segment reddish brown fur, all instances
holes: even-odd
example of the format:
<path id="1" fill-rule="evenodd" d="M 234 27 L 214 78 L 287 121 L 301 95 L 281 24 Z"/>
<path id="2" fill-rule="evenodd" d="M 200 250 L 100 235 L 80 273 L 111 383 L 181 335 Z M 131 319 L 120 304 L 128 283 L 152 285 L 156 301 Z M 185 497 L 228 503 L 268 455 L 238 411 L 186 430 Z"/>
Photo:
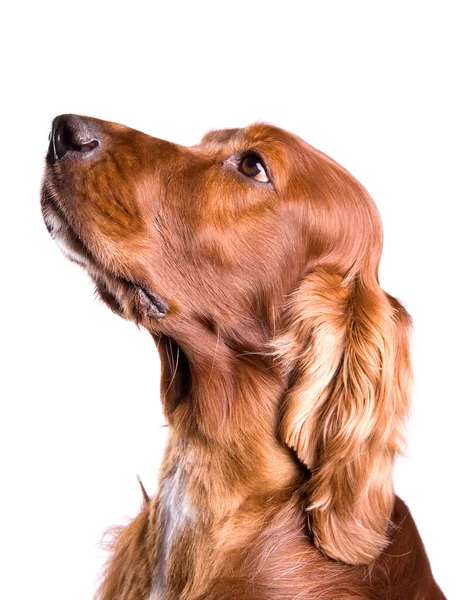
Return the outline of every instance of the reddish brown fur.
<path id="1" fill-rule="evenodd" d="M 164 600 L 272 600 L 354 598 L 416 600 L 444 598 L 432 577 L 423 545 L 405 504 L 394 496 L 391 479 L 393 460 L 401 445 L 403 424 L 408 410 L 411 375 L 408 352 L 409 317 L 400 303 L 379 288 L 378 271 L 382 242 L 381 222 L 373 201 L 355 179 L 331 159 L 289 133 L 265 124 L 207 134 L 198 146 L 183 148 L 113 123 L 86 119 L 98 136 L 101 147 L 84 157 L 72 153 L 47 166 L 41 204 L 50 231 L 90 273 L 103 300 L 116 312 L 146 327 L 155 339 L 162 362 L 162 400 L 171 431 L 157 497 L 147 502 L 139 516 L 118 533 L 99 594 L 101 600 L 147 600 L 153 586 L 162 588 Z M 237 168 L 242 153 L 252 151 L 262 156 L 271 181 L 264 184 L 244 176 Z M 168 313 L 161 319 L 151 314 L 136 289 L 138 284 L 168 303 Z M 172 501 L 179 504 L 177 517 L 172 512 Z"/>

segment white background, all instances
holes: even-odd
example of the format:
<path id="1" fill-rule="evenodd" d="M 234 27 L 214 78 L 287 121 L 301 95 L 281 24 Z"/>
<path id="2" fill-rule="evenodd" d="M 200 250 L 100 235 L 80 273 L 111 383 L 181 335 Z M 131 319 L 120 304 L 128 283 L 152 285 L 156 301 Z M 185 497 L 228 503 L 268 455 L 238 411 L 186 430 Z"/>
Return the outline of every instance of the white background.
<path id="1" fill-rule="evenodd" d="M 152 339 L 96 302 L 85 274 L 65 260 L 43 227 L 39 207 L 39 189 L 50 122 L 56 114 L 73 112 L 117 121 L 181 144 L 194 144 L 208 128 L 243 126 L 255 120 L 266 120 L 293 131 L 343 164 L 367 187 L 381 209 L 386 237 L 380 280 L 385 289 L 405 302 L 415 321 L 413 356 L 416 380 L 408 450 L 395 469 L 396 490 L 410 506 L 430 556 L 436 578 L 449 598 L 460 597 L 460 513 L 461 323 L 460 312 L 461 212 L 461 25 L 456 2 L 213 2 L 93 2 L 12 2 L 1 17 L 1 240 L 1 369 L 1 564 L 0 597 L 7 599 L 79 600 L 92 597 L 105 553 L 97 546 L 104 529 L 135 515 L 142 500 L 135 475 L 139 473 L 150 493 L 154 492 L 166 433 L 158 399 L 159 365 Z"/>

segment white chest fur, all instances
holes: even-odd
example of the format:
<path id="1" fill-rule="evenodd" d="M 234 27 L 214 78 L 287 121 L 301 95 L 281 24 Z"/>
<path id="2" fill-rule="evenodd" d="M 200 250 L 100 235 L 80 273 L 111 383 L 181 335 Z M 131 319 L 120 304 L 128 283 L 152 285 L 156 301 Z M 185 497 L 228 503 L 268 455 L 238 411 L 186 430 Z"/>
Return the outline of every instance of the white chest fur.
<path id="1" fill-rule="evenodd" d="M 157 519 L 159 523 L 159 534 L 160 534 L 158 559 L 154 574 L 152 591 L 149 600 L 163 600 L 167 587 L 167 578 L 169 558 L 172 545 L 186 526 L 195 522 L 197 515 L 196 510 L 189 498 L 186 490 L 188 477 L 187 464 L 186 460 L 177 464 L 161 483 L 159 491 Z"/>

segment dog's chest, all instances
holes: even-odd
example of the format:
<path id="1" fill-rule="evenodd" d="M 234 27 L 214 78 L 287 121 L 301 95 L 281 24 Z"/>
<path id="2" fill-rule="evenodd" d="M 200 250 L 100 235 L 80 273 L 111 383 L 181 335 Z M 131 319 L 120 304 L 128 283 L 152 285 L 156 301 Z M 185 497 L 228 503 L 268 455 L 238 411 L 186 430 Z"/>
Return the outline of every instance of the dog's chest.
<path id="1" fill-rule="evenodd" d="M 187 461 L 181 461 L 163 480 L 159 489 L 157 518 L 159 525 L 158 530 L 159 534 L 158 545 L 158 560 L 154 571 L 152 591 L 149 600 L 163 600 L 167 592 L 168 578 L 172 548 L 187 526 L 193 526 L 197 519 L 197 512 L 187 492 L 188 471 L 187 466 Z"/>

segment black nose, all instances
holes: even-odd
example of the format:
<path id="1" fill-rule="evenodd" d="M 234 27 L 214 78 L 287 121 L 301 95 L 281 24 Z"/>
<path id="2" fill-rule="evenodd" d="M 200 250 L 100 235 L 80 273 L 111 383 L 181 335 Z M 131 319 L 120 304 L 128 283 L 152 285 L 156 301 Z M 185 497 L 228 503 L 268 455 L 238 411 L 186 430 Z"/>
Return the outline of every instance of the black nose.
<path id="1" fill-rule="evenodd" d="M 99 140 L 92 126 L 86 119 L 76 115 L 61 115 L 54 119 L 52 125 L 52 130 L 50 136 L 50 143 L 47 156 L 47 161 L 52 164 L 63 157 L 70 152 L 82 154 L 87 154 L 99 146 Z"/>

